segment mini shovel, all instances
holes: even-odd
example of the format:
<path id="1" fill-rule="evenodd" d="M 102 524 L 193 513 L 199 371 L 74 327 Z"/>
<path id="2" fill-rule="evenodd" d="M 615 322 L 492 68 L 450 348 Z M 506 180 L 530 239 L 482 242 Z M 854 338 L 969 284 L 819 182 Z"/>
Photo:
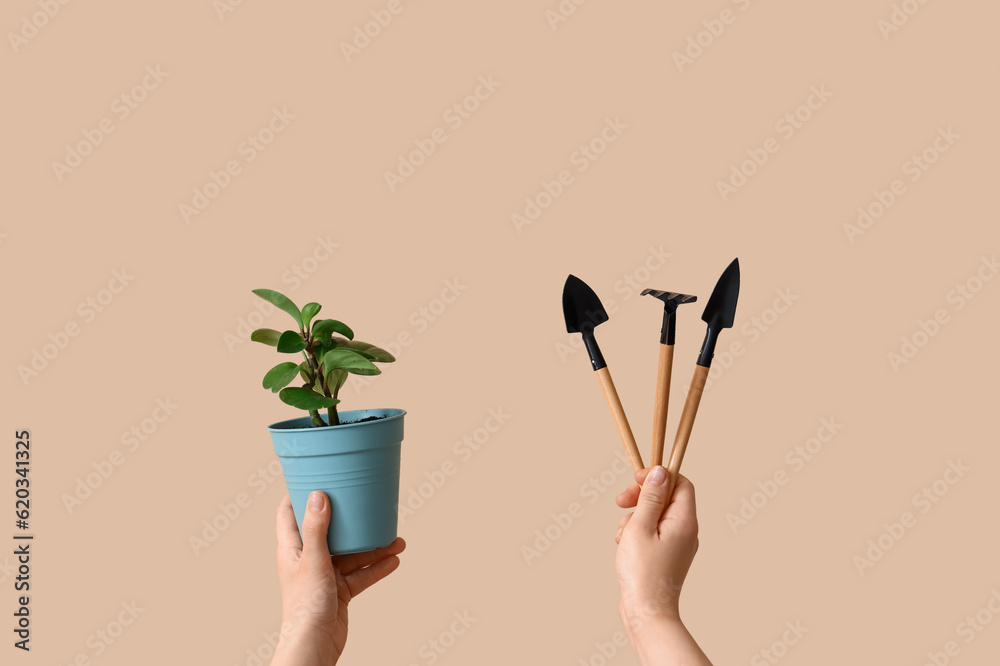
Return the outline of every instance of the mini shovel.
<path id="1" fill-rule="evenodd" d="M 740 276 L 738 257 L 726 269 L 718 281 L 706 305 L 702 318 L 708 325 L 691 384 L 682 413 L 678 429 L 668 463 L 669 477 L 667 492 L 668 500 L 672 495 L 693 426 L 711 364 L 719 333 L 723 328 L 732 328 L 739 294 Z"/>
<path id="2" fill-rule="evenodd" d="M 634 471 L 641 470 L 644 466 L 633 435 L 606 363 L 594 336 L 594 329 L 597 325 L 606 322 L 609 318 L 599 298 L 593 290 L 580 279 L 570 275 L 565 282 L 563 294 L 563 309 L 568 333 L 581 333 L 593 366 L 624 447 Z"/>
<path id="3" fill-rule="evenodd" d="M 662 461 L 671 380 L 673 353 L 675 338 L 676 322 L 675 311 L 680 304 L 696 302 L 697 297 L 689 295 L 651 289 L 644 289 L 640 295 L 651 295 L 663 302 L 664 306 L 663 317 L 660 335 L 660 345 L 654 411 L 652 454 L 650 466 L 661 465 Z"/>

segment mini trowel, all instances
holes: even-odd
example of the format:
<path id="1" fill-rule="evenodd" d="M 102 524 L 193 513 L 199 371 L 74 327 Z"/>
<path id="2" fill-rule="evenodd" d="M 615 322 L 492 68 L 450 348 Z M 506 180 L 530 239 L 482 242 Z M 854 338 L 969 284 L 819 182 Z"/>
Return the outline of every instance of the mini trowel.
<path id="1" fill-rule="evenodd" d="M 581 333 L 594 370 L 615 423 L 621 440 L 634 471 L 638 471 L 644 467 L 639 451 L 607 366 L 594 335 L 594 328 L 609 319 L 600 299 L 592 289 L 577 277 L 570 275 L 565 282 L 562 299 L 566 325 L 568 333 Z"/>
<path id="2" fill-rule="evenodd" d="M 668 463 L 669 477 L 667 497 L 670 498 L 674 489 L 693 426 L 710 368 L 720 330 L 733 327 L 739 292 L 740 280 L 739 258 L 733 260 L 720 277 L 706 305 L 702 318 L 707 324 L 707 330 L 696 365 L 693 377 L 679 423 L 678 429 Z"/>
<path id="3" fill-rule="evenodd" d="M 650 295 L 662 301 L 664 306 L 660 337 L 660 344 L 654 410 L 653 433 L 651 467 L 662 463 L 670 389 L 676 325 L 676 309 L 680 304 L 697 302 L 696 296 L 644 288 L 640 295 Z"/>

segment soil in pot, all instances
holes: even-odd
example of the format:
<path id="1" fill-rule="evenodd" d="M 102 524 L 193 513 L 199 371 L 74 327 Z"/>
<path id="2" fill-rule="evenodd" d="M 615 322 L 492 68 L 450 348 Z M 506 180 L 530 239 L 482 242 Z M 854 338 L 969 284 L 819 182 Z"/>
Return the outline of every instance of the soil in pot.
<path id="1" fill-rule="evenodd" d="M 349 424 L 360 423 L 377 420 L 387 417 L 384 416 L 369 416 L 362 419 L 350 421 L 341 421 L 339 425 L 344 425 Z"/>

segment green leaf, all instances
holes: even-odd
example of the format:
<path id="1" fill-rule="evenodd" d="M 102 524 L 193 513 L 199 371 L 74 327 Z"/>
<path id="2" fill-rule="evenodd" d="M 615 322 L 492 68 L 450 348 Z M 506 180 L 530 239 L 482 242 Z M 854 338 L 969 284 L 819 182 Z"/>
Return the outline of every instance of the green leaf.
<path id="1" fill-rule="evenodd" d="M 335 346 L 328 342 L 321 342 L 314 339 L 313 344 L 312 350 L 316 357 L 318 362 L 321 362 L 323 356 L 328 350 L 333 348 Z"/>
<path id="2" fill-rule="evenodd" d="M 308 362 L 302 362 L 298 367 L 298 373 L 304 383 L 304 387 L 311 388 L 317 392 L 322 394 L 322 385 L 318 376 L 314 376 L 312 373 L 311 368 Z"/>
<path id="3" fill-rule="evenodd" d="M 356 340 L 348 341 L 346 346 L 352 349 L 359 351 L 367 357 L 375 362 L 387 363 L 394 362 L 396 359 L 391 353 L 372 344 Z"/>
<path id="4" fill-rule="evenodd" d="M 266 374 L 263 380 L 263 388 L 268 389 L 275 393 L 289 384 L 295 377 L 298 373 L 301 365 L 291 362 L 286 362 L 277 365 Z"/>
<path id="5" fill-rule="evenodd" d="M 331 334 L 335 332 L 341 334 L 349 339 L 353 339 L 354 335 L 353 331 L 345 324 L 337 320 L 329 319 L 325 319 L 316 322 L 313 327 L 313 336 L 324 341 L 330 339 Z"/>
<path id="6" fill-rule="evenodd" d="M 323 368 L 328 374 L 335 369 L 342 369 L 354 374 L 367 375 L 374 375 L 382 373 L 371 361 L 355 350 L 344 348 L 335 348 L 326 352 L 323 358 Z"/>
<path id="7" fill-rule="evenodd" d="M 340 389 L 346 381 L 349 375 L 347 371 L 341 368 L 332 368 L 327 378 L 327 385 L 331 393 L 334 393 Z"/>
<path id="8" fill-rule="evenodd" d="M 279 332 L 273 329 L 267 328 L 261 328 L 252 332 L 250 339 L 270 346 L 277 346 L 278 340 L 280 336 Z"/>
<path id="9" fill-rule="evenodd" d="M 312 302 L 306 304 L 302 309 L 301 314 L 303 322 L 303 329 L 308 331 L 310 323 L 317 313 L 318 314 L 321 309 L 321 305 L 317 303 Z"/>
<path id="10" fill-rule="evenodd" d="M 277 351 L 283 353 L 296 353 L 305 349 L 306 345 L 300 334 L 295 331 L 289 330 L 282 333 L 277 343 Z"/>
<path id="11" fill-rule="evenodd" d="M 267 289 L 254 289 L 253 293 L 291 315 L 301 329 L 303 327 L 302 316 L 297 306 L 289 299 L 281 293 Z"/>
<path id="12" fill-rule="evenodd" d="M 339 400 L 324 396 L 306 387 L 292 387 L 282 389 L 279 394 L 280 399 L 287 404 L 301 409 L 310 410 L 320 409 L 333 406 L 339 403 Z"/>

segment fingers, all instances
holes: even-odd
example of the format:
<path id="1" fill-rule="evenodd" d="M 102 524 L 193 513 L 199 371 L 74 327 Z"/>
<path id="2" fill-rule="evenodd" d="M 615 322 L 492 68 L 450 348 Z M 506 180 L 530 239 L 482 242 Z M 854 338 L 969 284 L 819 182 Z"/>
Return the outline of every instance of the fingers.
<path id="1" fill-rule="evenodd" d="M 364 567 L 368 566 L 391 555 L 397 555 L 405 549 L 406 543 L 402 538 L 398 538 L 388 545 L 371 551 L 359 553 L 355 553 L 334 557 L 334 562 L 344 576 Z"/>
<path id="2" fill-rule="evenodd" d="M 351 594 L 352 599 L 372 585 L 381 580 L 398 568 L 401 560 L 395 555 L 389 555 L 366 567 L 358 569 L 344 576 L 345 581 Z"/>
<path id="3" fill-rule="evenodd" d="M 297 526 L 289 495 L 286 494 L 279 504 L 277 511 L 276 521 L 278 549 L 283 550 L 289 549 L 298 551 L 302 549 L 302 543 Z"/>
<path id="4" fill-rule="evenodd" d="M 322 566 L 331 566 L 330 556 L 327 538 L 331 512 L 329 500 L 326 494 L 320 491 L 313 491 L 309 496 L 302 524 L 302 559 L 307 565 Z"/>
<path id="5" fill-rule="evenodd" d="M 640 488 L 638 484 L 632 483 L 626 490 L 617 495 L 615 500 L 617 505 L 621 508 L 631 508 L 635 506 L 640 492 Z"/>
<path id="6" fill-rule="evenodd" d="M 620 523 L 615 539 L 616 544 L 620 543 L 620 539 L 626 526 L 635 512 L 631 512 L 623 517 L 620 522 Z"/>
<path id="7" fill-rule="evenodd" d="M 679 529 L 685 532 L 697 534 L 697 524 L 694 486 L 688 478 L 678 474 L 678 481 L 669 502 L 665 501 L 666 481 L 661 485 L 645 482 L 651 470 L 643 469 L 635 472 L 636 481 L 616 497 L 616 502 L 620 508 L 639 507 L 642 500 L 643 493 L 647 493 L 645 510 L 639 510 L 622 517 L 615 539 L 618 544 L 625 528 L 635 513 L 645 516 L 640 522 L 647 533 L 661 533 L 664 526 L 670 521 L 672 531 Z M 655 514 L 657 522 L 651 523 Z M 669 476 L 669 472 L 665 471 L 665 478 Z"/>
<path id="8" fill-rule="evenodd" d="M 654 535 L 658 534 L 658 526 L 667 502 L 666 493 L 666 486 L 667 470 L 659 465 L 652 468 L 646 477 L 641 489 L 632 521 L 635 526 L 647 534 Z"/>
<path id="9" fill-rule="evenodd" d="M 692 482 L 683 475 L 678 475 L 678 480 L 668 508 L 667 514 L 664 518 L 676 518 L 694 522 L 695 526 L 697 524 L 696 511 L 695 490 Z"/>
<path id="10" fill-rule="evenodd" d="M 635 472 L 634 477 L 636 482 L 631 484 L 628 488 L 616 497 L 616 502 L 620 508 L 630 508 L 635 507 L 640 493 L 640 486 L 644 481 L 649 470 L 647 469 L 640 469 Z"/>

